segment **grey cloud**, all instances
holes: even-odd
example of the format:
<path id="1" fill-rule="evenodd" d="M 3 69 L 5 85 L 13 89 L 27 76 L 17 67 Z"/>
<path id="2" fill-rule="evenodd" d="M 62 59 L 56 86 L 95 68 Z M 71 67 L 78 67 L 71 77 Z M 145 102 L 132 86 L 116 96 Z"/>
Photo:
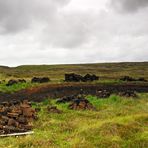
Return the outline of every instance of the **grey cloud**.
<path id="1" fill-rule="evenodd" d="M 121 37 L 124 36 L 126 41 L 126 36 L 129 37 L 134 37 L 143 36 L 148 34 L 148 28 L 147 30 L 148 23 L 148 19 L 144 12 L 140 14 L 129 16 L 124 15 L 122 16 L 112 12 L 107 12 L 103 11 L 100 13 L 90 13 L 86 11 L 85 13 L 80 11 L 81 12 L 69 12 L 68 14 L 62 13 L 51 23 L 49 22 L 44 28 L 41 35 L 42 37 L 43 44 L 46 44 L 51 46 L 55 48 L 65 48 L 70 49 L 77 48 L 81 48 L 89 46 L 95 42 L 96 42 L 98 47 L 103 46 L 107 44 L 113 40 L 120 40 Z"/>
<path id="2" fill-rule="evenodd" d="M 0 58 L 1 64 L 5 63 L 8 65 L 33 64 L 56 63 L 76 63 L 120 61 L 129 61 L 148 60 L 146 55 L 148 55 L 148 16 L 147 18 L 148 9 L 144 9 L 138 13 L 132 13 L 129 15 L 124 15 L 115 11 L 107 10 L 109 11 L 103 10 L 96 12 L 85 9 L 86 10 L 75 9 L 77 10 L 64 9 L 71 0 L 47 0 L 43 1 L 39 0 L 0 0 L 0 48 L 1 54 Z M 122 10 L 130 12 L 122 6 Z M 133 11 L 136 11 L 142 7 L 140 6 Z M 117 1 L 123 4 L 120 0 Z M 82 2 L 86 1 L 80 0 Z"/>
<path id="3" fill-rule="evenodd" d="M 47 0 L 44 2 L 40 0 L 0 0 L 0 33 L 8 33 L 15 32 L 23 30 L 27 28 L 35 21 L 54 18 L 55 13 L 57 12 L 58 8 L 62 7 L 68 3 L 70 1 L 68 0 Z"/>
<path id="4" fill-rule="evenodd" d="M 148 7 L 148 0 L 111 0 L 111 5 L 117 10 L 121 12 L 135 12 L 146 7 Z"/>
<path id="5" fill-rule="evenodd" d="M 79 47 L 84 44 L 88 42 L 91 36 L 92 31 L 90 19 L 91 19 L 91 16 L 86 12 L 87 13 L 75 12 L 69 12 L 68 14 L 66 13 L 61 13 L 55 21 L 51 23 L 50 22 L 48 23 L 43 31 L 43 40 L 45 43 L 49 43 L 52 46 L 56 48 L 58 47 L 65 48 L 74 48 Z"/>

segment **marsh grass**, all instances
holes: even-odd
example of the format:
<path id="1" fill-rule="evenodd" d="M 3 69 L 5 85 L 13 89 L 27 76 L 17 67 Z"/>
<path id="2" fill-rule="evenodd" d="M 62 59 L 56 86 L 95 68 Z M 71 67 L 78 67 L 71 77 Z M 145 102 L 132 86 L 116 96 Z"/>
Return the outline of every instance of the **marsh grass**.
<path id="1" fill-rule="evenodd" d="M 11 93 L 24 89 L 34 87 L 38 85 L 39 84 L 33 83 L 28 82 L 26 83 L 21 83 L 15 84 L 11 86 L 6 86 L 6 83 L 1 83 L 0 86 L 0 92 L 7 92 Z"/>
<path id="2" fill-rule="evenodd" d="M 144 78 L 148 79 L 148 62 L 138 62 L 140 63 L 132 62 L 129 62 L 125 63 L 110 63 L 82 64 L 78 64 L 58 65 L 27 65 L 15 67 L 8 67 L 0 66 L 0 79 L 13 78 L 31 78 L 35 76 L 37 77 L 40 76 L 48 76 L 50 77 L 52 81 L 59 82 L 64 79 L 64 74 L 67 73 L 72 73 L 72 72 L 84 75 L 87 73 L 91 73 L 100 76 L 100 81 L 108 83 L 117 82 L 120 77 L 123 76 L 127 75 L 131 76 L 135 78 L 142 77 L 146 77 Z"/>
<path id="3" fill-rule="evenodd" d="M 66 148 L 147 148 L 148 146 L 148 94 L 139 94 L 137 99 L 133 98 L 126 98 L 113 95 L 106 99 L 99 98 L 91 96 L 87 96 L 88 100 L 98 109 L 95 111 L 76 111 L 68 109 L 68 104 L 56 104 L 54 99 L 47 99 L 41 103 L 33 103 L 33 107 L 41 107 L 41 110 L 38 114 L 39 119 L 34 122 L 34 134 L 22 137 L 16 137 L 0 138 L 0 147 L 3 148 Z M 51 105 L 56 105 L 59 109 L 63 110 L 63 114 L 55 114 L 47 112 L 46 107 Z"/>

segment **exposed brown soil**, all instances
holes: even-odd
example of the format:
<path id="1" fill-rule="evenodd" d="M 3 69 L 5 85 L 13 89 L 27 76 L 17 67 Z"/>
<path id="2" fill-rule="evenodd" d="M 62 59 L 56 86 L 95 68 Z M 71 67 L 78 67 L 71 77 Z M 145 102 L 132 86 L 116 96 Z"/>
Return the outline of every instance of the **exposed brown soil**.
<path id="1" fill-rule="evenodd" d="M 57 98 L 65 96 L 73 95 L 78 94 L 83 94 L 81 93 L 88 95 L 86 94 L 96 95 L 96 92 L 105 90 L 111 93 L 115 93 L 127 91 L 146 92 L 148 92 L 148 85 L 147 83 L 139 84 L 106 84 L 108 85 L 102 84 L 89 84 L 71 83 L 65 83 L 63 84 L 52 84 L 41 86 L 34 88 L 25 89 L 14 93 L 13 94 L 9 93 L 0 93 L 0 102 L 7 101 L 9 101 L 13 99 L 20 100 L 26 100 L 39 102 L 42 101 L 48 97 L 53 98 Z"/>

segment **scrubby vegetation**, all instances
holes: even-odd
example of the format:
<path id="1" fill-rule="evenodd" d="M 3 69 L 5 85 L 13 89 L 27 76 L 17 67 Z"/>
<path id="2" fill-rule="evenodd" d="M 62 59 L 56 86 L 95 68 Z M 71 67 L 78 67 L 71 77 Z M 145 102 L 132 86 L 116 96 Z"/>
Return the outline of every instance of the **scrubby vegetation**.
<path id="1" fill-rule="evenodd" d="M 80 64 L 60 65 L 27 65 L 15 67 L 12 67 L 0 66 L 0 92 L 14 92 L 23 89 L 33 87 L 39 85 L 43 85 L 41 84 L 31 83 L 32 78 L 35 77 L 48 77 L 51 81 L 45 84 L 65 84 L 70 83 L 68 82 L 64 82 L 64 75 L 67 73 L 72 73 L 79 74 L 83 76 L 87 74 L 94 74 L 99 77 L 99 80 L 97 80 L 93 82 L 78 82 L 76 83 L 89 84 L 128 84 L 143 84 L 143 83 L 147 84 L 147 82 L 134 81 L 132 82 L 121 81 L 120 78 L 123 76 L 129 76 L 136 79 L 143 78 L 147 80 L 148 80 L 148 62 L 143 62 L 135 63 L 137 62 L 129 63 L 110 63 L 90 64 Z M 28 82 L 27 83 L 23 83 L 15 84 L 11 86 L 6 86 L 6 85 L 10 79 L 14 80 L 23 79 Z"/>
<path id="2" fill-rule="evenodd" d="M 34 130 L 35 134 L 22 137 L 12 137 L 4 138 L 0 139 L 0 147 L 3 148 L 9 147 L 14 148 L 51 148 L 86 148 L 134 148 L 144 148 L 148 147 L 148 109 L 148 94 L 138 94 L 138 98 L 125 98 L 113 95 L 106 99 L 97 98 L 92 96 L 87 96 L 88 100 L 98 109 L 95 111 L 76 111 L 68 109 L 68 104 L 55 104 L 56 100 L 47 99 L 41 103 L 33 103 L 33 107 L 40 107 L 41 109 L 38 115 L 39 117 L 38 121 L 34 122 L 35 129 Z M 48 113 L 46 108 L 51 105 L 55 105 L 64 112 L 61 114 Z"/>
<path id="3" fill-rule="evenodd" d="M 82 111 L 68 109 L 69 103 L 57 104 L 55 99 L 41 97 L 44 101 L 40 103 L 33 102 L 33 108 L 37 107 L 42 109 L 38 113 L 38 120 L 34 122 L 34 133 L 35 134 L 21 137 L 14 137 L 0 138 L 0 148 L 71 148 L 148 148 L 148 94 L 141 94 L 134 98 L 127 98 L 115 95 L 112 95 L 108 98 L 99 98 L 92 96 L 85 96 L 88 100 L 95 108 L 95 110 L 80 110 Z M 12 67 L 14 68 L 0 66 L 0 92 L 11 93 L 27 88 L 39 86 L 43 85 L 43 88 L 46 88 L 46 85 L 51 84 L 49 88 L 54 84 L 55 87 L 58 83 L 63 86 L 66 85 L 84 84 L 84 82 L 72 83 L 64 82 L 64 74 L 72 72 L 83 76 L 88 73 L 97 75 L 100 79 L 98 81 L 90 82 L 85 82 L 85 86 L 92 84 L 97 84 L 95 85 L 103 84 L 107 85 L 118 84 L 129 83 L 128 87 L 132 84 L 141 84 L 147 87 L 148 82 L 141 82 L 137 81 L 133 82 L 124 82 L 120 80 L 120 76 L 129 76 L 137 79 L 142 77 L 148 80 L 148 62 L 144 62 L 140 63 L 115 63 L 89 64 L 67 65 L 39 65 Z M 45 84 L 35 83 L 31 83 L 32 77 L 48 77 L 51 81 Z M 18 83 L 11 86 L 6 86 L 9 79 L 19 79 L 26 79 L 26 83 Z M 61 114 L 51 113 L 47 112 L 47 107 L 49 108 L 52 106 L 56 106 L 61 112 Z M 4 96 L 4 100 L 6 95 L 2 93 L 0 94 Z M 29 90 L 35 90 L 34 88 Z"/>
<path id="4" fill-rule="evenodd" d="M 88 73 L 93 74 L 95 74 L 101 78 L 101 81 L 105 80 L 110 81 L 117 80 L 122 76 L 130 76 L 134 78 L 144 77 L 144 78 L 148 79 L 148 62 L 130 62 L 132 63 L 129 62 L 125 63 L 109 63 L 89 64 L 79 64 L 59 65 L 33 65 L 13 67 L 12 68 L 8 67 L 0 66 L 0 79 L 18 78 L 22 78 L 29 79 L 35 76 L 38 77 L 42 76 L 46 76 L 50 77 L 52 81 L 58 82 L 64 79 L 64 74 L 67 73 L 74 73 L 84 75 Z"/>

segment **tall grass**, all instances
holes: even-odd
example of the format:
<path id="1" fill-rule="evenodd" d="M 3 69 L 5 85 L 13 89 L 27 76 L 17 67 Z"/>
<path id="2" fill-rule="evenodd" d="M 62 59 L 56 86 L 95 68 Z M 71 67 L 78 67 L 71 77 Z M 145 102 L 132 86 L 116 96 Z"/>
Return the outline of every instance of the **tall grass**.
<path id="1" fill-rule="evenodd" d="M 148 109 L 148 94 L 139 94 L 139 99 L 130 98 L 126 98 L 113 95 L 106 99 L 98 98 L 91 96 L 87 96 L 88 100 L 98 109 L 95 111 L 76 111 L 68 109 L 68 104 L 59 104 L 57 105 L 55 100 L 47 99 L 40 103 L 33 103 L 33 107 L 40 107 L 41 109 L 38 115 L 39 119 L 34 122 L 34 134 L 29 136 L 21 137 L 11 137 L 0 139 L 0 147 L 4 148 L 8 147 L 15 148 L 99 148 L 148 148 Z M 56 105 L 59 109 L 63 110 L 63 114 L 58 114 L 48 113 L 46 108 L 51 105 Z"/>

